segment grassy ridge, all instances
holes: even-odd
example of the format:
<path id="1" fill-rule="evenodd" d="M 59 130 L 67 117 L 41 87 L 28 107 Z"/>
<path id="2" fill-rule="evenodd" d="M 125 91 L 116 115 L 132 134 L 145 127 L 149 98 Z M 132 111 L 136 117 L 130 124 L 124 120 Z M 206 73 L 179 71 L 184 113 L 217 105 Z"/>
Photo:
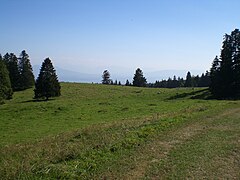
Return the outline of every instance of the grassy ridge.
<path id="1" fill-rule="evenodd" d="M 73 179 L 106 178 L 137 179 L 141 177 L 150 178 L 157 178 L 164 177 L 169 178 L 178 177 L 187 178 L 198 174 L 204 177 L 203 171 L 196 171 L 199 166 L 199 156 L 201 161 L 201 168 L 206 170 L 209 161 L 214 161 L 219 157 L 223 158 L 235 150 L 236 146 L 228 146 L 224 148 L 227 143 L 223 141 L 228 134 L 214 133 L 215 124 L 228 127 L 229 134 L 234 134 L 233 143 L 239 136 L 239 129 L 233 128 L 237 125 L 239 101 L 221 101 L 194 99 L 207 91 L 203 89 L 154 89 L 83 84 L 63 83 L 63 96 L 52 101 L 46 102 L 31 102 L 31 91 L 20 92 L 15 94 L 15 98 L 0 108 L 2 114 L 0 123 L 6 127 L 1 129 L 1 135 L 5 133 L 1 138 L 2 146 L 0 150 L 0 176 L 6 179 L 12 179 L 17 177 L 21 179 L 27 178 L 48 179 L 64 178 Z M 202 158 L 205 151 L 209 154 L 206 159 Z M 219 151 L 212 151 L 215 146 L 219 147 Z M 16 123 L 9 121 L 15 116 Z M 13 113 L 9 114 L 11 109 L 16 109 Z M 238 166 L 235 171 L 240 170 Z M 214 152 L 218 155 L 213 156 Z"/>

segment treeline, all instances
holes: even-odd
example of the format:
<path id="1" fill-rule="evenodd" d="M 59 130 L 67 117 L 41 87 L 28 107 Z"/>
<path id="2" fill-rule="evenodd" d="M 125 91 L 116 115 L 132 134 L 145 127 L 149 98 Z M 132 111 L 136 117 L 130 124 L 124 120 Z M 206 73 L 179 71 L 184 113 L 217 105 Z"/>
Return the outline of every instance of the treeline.
<path id="1" fill-rule="evenodd" d="M 25 90 L 26 89 L 31 88 L 34 84 L 34 77 L 32 68 L 29 57 L 29 56 L 24 49 L 18 58 L 17 57 L 14 53 L 6 53 L 3 57 L 3 59 L 2 59 L 6 66 L 9 72 L 9 76 L 11 83 L 11 84 L 13 91 Z"/>
<path id="2" fill-rule="evenodd" d="M 163 88 L 192 87 L 210 87 L 211 92 L 214 97 L 219 98 L 240 97 L 240 31 L 236 28 L 230 35 L 225 33 L 220 58 L 216 55 L 209 73 L 208 71 L 200 76 L 192 76 L 190 72 L 188 72 L 185 79 L 175 76 L 166 80 L 157 81 L 154 83 L 147 83 L 147 79 L 145 78 L 141 69 L 137 68 L 131 83 L 128 79 L 124 85 L 129 86 Z M 60 96 L 60 90 L 61 88 L 54 68 L 49 58 L 45 59 L 43 63 L 37 80 L 35 81 L 32 68 L 29 57 L 25 50 L 23 50 L 18 58 L 14 53 L 7 53 L 2 57 L 0 54 L 0 102 L 4 99 L 11 99 L 13 92 L 27 89 L 33 87 L 35 84 L 34 94 L 34 98 L 38 99 L 40 98 L 44 98 L 48 100 L 49 97 Z M 111 80 L 109 70 L 104 70 L 102 77 L 102 84 L 122 85 L 121 81 L 115 81 Z"/>
<path id="3" fill-rule="evenodd" d="M 60 85 L 54 68 L 49 58 L 46 58 L 43 63 L 38 77 L 35 83 L 35 81 L 33 72 L 29 57 L 29 56 L 24 49 L 18 58 L 14 53 L 7 53 L 2 57 L 0 54 L 0 104 L 6 99 L 11 99 L 14 91 L 19 91 L 31 88 L 35 85 L 34 94 L 35 99 L 45 98 L 48 100 L 49 97 L 60 96 Z"/>
<path id="4" fill-rule="evenodd" d="M 19 58 L 13 53 L 7 53 L 2 57 L 0 54 L 0 69 L 1 67 L 0 76 L 0 99 L 11 99 L 14 91 L 19 91 L 27 89 L 33 87 L 35 82 L 32 68 L 29 57 L 29 56 L 24 49 L 20 54 Z"/>
<path id="5" fill-rule="evenodd" d="M 198 76 L 192 76 L 190 72 L 187 73 L 186 78 L 187 79 L 185 79 L 178 77 L 177 79 L 175 75 L 173 78 L 170 78 L 169 76 L 168 80 L 165 80 L 157 81 L 154 83 L 147 83 L 147 80 L 143 75 L 142 69 L 138 68 L 135 73 L 131 84 L 129 80 L 126 80 L 125 86 L 133 86 L 142 87 L 161 88 L 168 88 L 187 87 L 209 87 L 211 82 L 210 75 L 210 74 L 207 70 L 205 74 L 203 72 L 201 76 L 197 75 Z M 115 82 L 112 81 L 110 77 L 110 73 L 107 69 L 103 72 L 102 79 L 103 77 L 102 84 L 117 85 L 122 85 L 120 81 L 115 80 Z"/>
<path id="6" fill-rule="evenodd" d="M 168 78 L 168 80 L 156 81 L 155 83 L 149 84 L 148 85 L 149 87 L 162 88 L 170 88 L 187 87 L 209 87 L 211 81 L 210 78 L 210 74 L 208 71 L 204 74 L 203 72 L 201 76 L 197 75 L 198 76 L 192 76 L 190 72 L 187 73 L 186 79 L 180 78 L 179 76 L 177 79 L 175 75 L 173 78 Z"/>
<path id="7" fill-rule="evenodd" d="M 136 71 L 136 73 L 134 75 L 133 81 L 131 84 L 129 80 L 128 81 L 127 79 L 125 84 L 122 84 L 128 86 L 132 86 L 145 87 L 147 86 L 147 81 L 145 77 L 144 78 L 143 73 L 141 69 L 139 67 Z M 103 73 L 102 78 L 102 84 L 111 85 L 123 85 L 121 84 L 121 82 L 117 80 L 116 79 L 114 83 L 113 81 L 110 77 L 110 72 L 107 70 L 106 69 Z"/>
<path id="8" fill-rule="evenodd" d="M 220 58 L 216 57 L 213 62 L 212 65 L 210 72 L 211 77 L 211 81 L 210 90 L 215 97 L 218 98 L 239 97 L 240 95 L 240 33 L 239 29 L 234 29 L 236 30 L 232 31 L 230 35 L 225 33 L 224 37 L 221 52 Z"/>

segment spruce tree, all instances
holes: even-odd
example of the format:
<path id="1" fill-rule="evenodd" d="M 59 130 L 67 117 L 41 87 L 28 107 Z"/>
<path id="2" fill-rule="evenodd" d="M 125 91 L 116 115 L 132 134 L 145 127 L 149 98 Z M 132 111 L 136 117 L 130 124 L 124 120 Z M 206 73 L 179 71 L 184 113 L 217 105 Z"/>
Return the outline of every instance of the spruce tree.
<path id="1" fill-rule="evenodd" d="M 186 78 L 185 85 L 183 86 L 188 87 L 192 87 L 193 86 L 192 81 L 192 77 L 190 72 L 188 72 Z"/>
<path id="2" fill-rule="evenodd" d="M 210 89 L 211 93 L 215 96 L 217 96 L 221 93 L 219 91 L 220 79 L 219 75 L 220 67 L 220 61 L 218 57 L 217 55 L 213 61 L 212 66 L 210 70 L 210 76 L 211 80 Z"/>
<path id="3" fill-rule="evenodd" d="M 129 86 L 130 84 L 129 80 L 127 78 L 125 85 L 125 86 Z"/>
<path id="4" fill-rule="evenodd" d="M 20 74 L 18 66 L 18 60 L 15 54 L 11 53 L 9 54 L 7 53 L 3 58 L 4 61 L 6 65 L 9 72 L 9 76 L 10 78 L 11 84 L 13 91 L 21 90 Z"/>
<path id="5" fill-rule="evenodd" d="M 213 95 L 214 96 L 218 98 L 224 98 L 235 97 L 240 95 L 240 79 L 239 81 L 240 75 L 240 51 L 239 53 L 240 45 L 240 33 L 238 29 L 236 29 L 230 34 L 232 35 L 225 34 L 224 37 L 221 53 L 220 59 L 219 61 L 216 57 L 213 62 L 212 67 L 210 71 L 210 75 L 211 79 L 210 89 Z"/>
<path id="6" fill-rule="evenodd" d="M 36 81 L 34 90 L 35 96 L 34 98 L 38 99 L 41 98 L 46 98 L 47 101 L 50 97 L 56 97 L 61 95 L 60 90 L 61 88 L 57 77 L 56 72 L 54 68 L 50 59 L 48 58 L 46 58 L 42 64 L 39 75 Z"/>
<path id="7" fill-rule="evenodd" d="M 231 34 L 232 39 L 232 43 L 233 55 L 232 54 L 233 60 L 233 68 L 234 84 L 233 82 L 234 94 L 237 94 L 235 95 L 240 96 L 240 33 L 239 29 L 235 29 Z"/>
<path id="8" fill-rule="evenodd" d="M 7 69 L 5 64 L 2 59 L 2 57 L 0 54 L 0 102 L 4 99 L 11 99 L 12 97 L 13 92 L 12 91 L 11 84 L 9 76 L 9 73 Z"/>
<path id="9" fill-rule="evenodd" d="M 133 80 L 133 86 L 144 87 L 146 87 L 147 81 L 145 77 L 144 78 L 143 73 L 141 69 L 139 68 L 138 67 L 134 75 Z"/>
<path id="10" fill-rule="evenodd" d="M 35 83 L 32 67 L 30 62 L 29 55 L 25 52 L 27 51 L 23 50 L 20 55 L 19 62 L 19 66 L 20 76 L 21 74 L 20 79 L 21 89 L 23 90 L 28 88 L 32 88 L 30 87 L 34 86 L 34 81 Z"/>
<path id="11" fill-rule="evenodd" d="M 102 77 L 102 84 L 111 84 L 110 74 L 108 70 L 104 70 Z"/>
<path id="12" fill-rule="evenodd" d="M 220 62 L 219 73 L 218 75 L 220 80 L 218 83 L 218 92 L 217 96 L 222 97 L 228 97 L 233 95 L 234 93 L 233 89 L 234 87 L 234 83 L 233 64 L 233 54 L 232 38 L 231 36 L 226 34 L 224 37 L 224 40 L 221 52 L 221 56 L 220 57 L 221 61 Z"/>

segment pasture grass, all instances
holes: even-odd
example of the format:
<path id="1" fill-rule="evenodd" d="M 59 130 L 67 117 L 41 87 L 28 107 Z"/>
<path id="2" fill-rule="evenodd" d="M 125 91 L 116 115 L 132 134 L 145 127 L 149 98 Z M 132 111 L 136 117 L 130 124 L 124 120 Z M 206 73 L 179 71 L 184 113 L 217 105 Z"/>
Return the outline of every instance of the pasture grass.
<path id="1" fill-rule="evenodd" d="M 194 89 L 190 88 L 170 89 L 156 89 L 71 83 L 62 83 L 62 96 L 48 101 L 42 101 L 36 102 L 32 100 L 33 93 L 32 89 L 15 93 L 13 99 L 0 106 L 0 176 L 6 179 L 115 179 L 135 179 L 144 178 L 148 179 L 202 177 L 218 178 L 221 174 L 228 178 L 240 176 L 236 173 L 240 168 L 236 163 L 228 163 L 235 168 L 230 175 L 225 168 L 221 173 L 217 169 L 226 165 L 225 158 L 230 157 L 235 161 L 239 160 L 239 151 L 235 151 L 239 140 L 239 101 L 227 101 L 207 100 L 208 90 L 203 88 Z M 218 172 L 212 176 L 210 172 Z M 212 163 L 220 165 L 208 165 Z"/>
<path id="2" fill-rule="evenodd" d="M 33 95 L 33 89 L 29 89 L 25 91 L 15 93 L 13 99 L 0 106 L 0 110 L 1 114 L 0 119 L 0 146 L 24 142 L 29 142 L 36 139 L 57 134 L 63 132 L 69 131 L 85 127 L 92 124 L 109 122 L 142 117 L 147 117 L 153 115 L 178 111 L 194 104 L 197 101 L 188 101 L 187 104 L 184 100 L 176 101 L 172 101 L 166 99 L 170 97 L 183 92 L 192 92 L 192 89 L 153 89 L 116 86 L 110 86 L 86 84 L 68 83 L 62 83 L 62 96 L 48 101 L 41 101 L 37 102 L 32 99 Z M 200 100 L 197 104 L 204 104 Z"/>

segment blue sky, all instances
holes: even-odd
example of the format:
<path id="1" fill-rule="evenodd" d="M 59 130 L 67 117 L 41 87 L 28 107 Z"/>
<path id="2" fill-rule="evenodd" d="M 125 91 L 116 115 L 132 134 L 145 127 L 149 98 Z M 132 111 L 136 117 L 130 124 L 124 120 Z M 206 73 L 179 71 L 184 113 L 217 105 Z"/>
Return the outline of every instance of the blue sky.
<path id="1" fill-rule="evenodd" d="M 80 72 L 95 73 L 101 73 L 105 69 L 109 69 L 110 72 L 117 74 L 134 72 L 137 67 L 143 68 L 143 72 L 174 69 L 175 70 L 200 70 L 205 71 L 209 68 L 214 57 L 220 53 L 222 38 L 225 33 L 229 33 L 236 28 L 239 28 L 240 16 L 239 10 L 240 4 L 240 0 L 121 0 L 5 0 L 0 0 L 1 11 L 0 12 L 0 20 L 1 24 L 0 33 L 0 53 L 13 52 L 18 55 L 24 49 L 29 53 L 33 65 L 40 65 L 46 57 L 50 57 L 53 61 L 55 66 Z"/>

